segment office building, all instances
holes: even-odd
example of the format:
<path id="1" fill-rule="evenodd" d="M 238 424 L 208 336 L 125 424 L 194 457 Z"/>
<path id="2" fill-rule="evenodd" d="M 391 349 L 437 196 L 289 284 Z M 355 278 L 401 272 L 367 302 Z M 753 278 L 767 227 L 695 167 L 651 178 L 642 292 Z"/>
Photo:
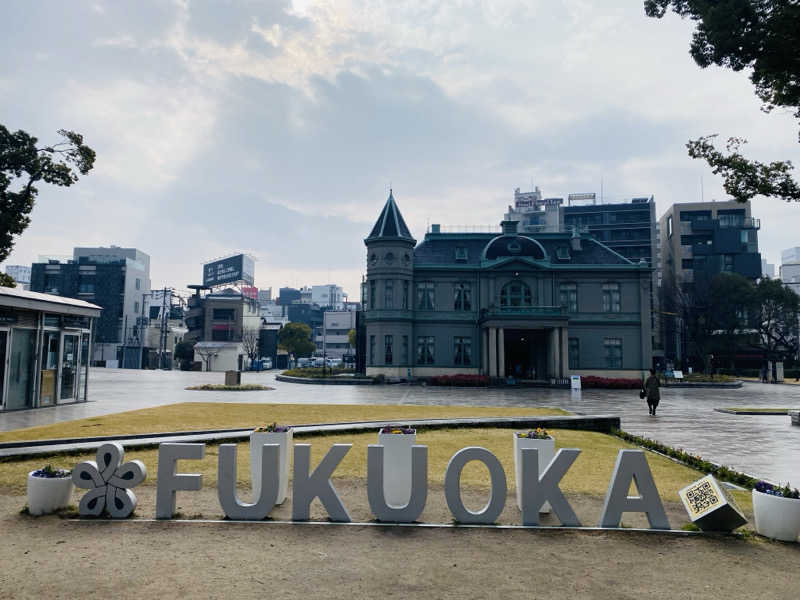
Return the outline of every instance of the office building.
<path id="1" fill-rule="evenodd" d="M 102 366 L 118 366 L 123 359 L 121 347 L 140 347 L 143 343 L 140 333 L 147 320 L 147 308 L 150 290 L 150 257 L 136 248 L 111 247 L 75 248 L 72 259 L 65 262 L 56 260 L 32 264 L 31 281 L 31 290 L 67 297 L 76 298 L 101 306 L 103 310 L 97 321 L 91 360 L 95 364 Z"/>
<path id="2" fill-rule="evenodd" d="M 258 344 L 259 332 L 262 323 L 257 300 L 232 289 L 225 289 L 217 292 L 202 294 L 207 288 L 203 286 L 189 286 L 195 293 L 189 298 L 185 321 L 187 330 L 183 340 L 196 342 L 194 361 L 201 363 L 202 370 L 216 371 L 239 370 L 245 369 L 248 365 L 247 348 L 248 342 L 245 337 L 255 338 L 255 344 Z"/>
<path id="3" fill-rule="evenodd" d="M 761 263 L 761 271 L 762 277 L 773 279 L 775 278 L 775 265 L 767 262 L 766 259 L 762 258 Z"/>
<path id="4" fill-rule="evenodd" d="M 356 323 L 356 313 L 352 311 L 326 311 L 323 316 L 323 325 L 313 340 L 317 347 L 317 354 L 324 355 L 329 358 L 342 358 L 347 354 L 353 354 L 355 349 L 349 344 L 349 331 L 355 329 Z"/>
<path id="5" fill-rule="evenodd" d="M 800 247 L 793 247 L 782 252 L 782 263 L 780 267 L 780 279 L 785 285 L 800 295 Z"/>
<path id="6" fill-rule="evenodd" d="M 391 194 L 365 242 L 367 249 L 367 274 L 363 285 L 366 374 L 405 377 L 465 373 L 562 383 L 570 374 L 639 378 L 652 365 L 650 290 L 652 268 L 643 260 L 634 263 L 581 231 L 520 234 L 515 220 L 504 220 L 501 233 L 445 233 L 435 224 L 422 242 L 416 244 Z"/>
<path id="7" fill-rule="evenodd" d="M 340 286 L 333 284 L 328 284 L 324 285 L 311 285 L 311 303 L 330 310 L 340 311 L 344 309 L 344 303 L 347 297 L 343 290 Z"/>
<path id="8" fill-rule="evenodd" d="M 5 273 L 14 279 L 18 287 L 20 287 L 25 290 L 30 290 L 31 272 L 31 266 L 15 265 L 8 265 L 5 269 Z"/>

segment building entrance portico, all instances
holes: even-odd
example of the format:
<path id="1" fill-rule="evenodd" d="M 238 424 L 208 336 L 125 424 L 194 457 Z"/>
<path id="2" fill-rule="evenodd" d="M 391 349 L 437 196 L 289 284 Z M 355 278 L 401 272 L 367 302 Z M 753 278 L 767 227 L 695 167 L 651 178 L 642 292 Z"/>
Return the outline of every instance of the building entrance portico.
<path id="1" fill-rule="evenodd" d="M 531 380 L 548 381 L 554 378 L 568 377 L 567 338 L 568 327 L 562 326 L 525 328 L 515 324 L 513 327 L 491 326 L 483 328 L 483 351 L 482 362 L 483 372 L 491 377 L 513 377 L 520 380 Z"/>

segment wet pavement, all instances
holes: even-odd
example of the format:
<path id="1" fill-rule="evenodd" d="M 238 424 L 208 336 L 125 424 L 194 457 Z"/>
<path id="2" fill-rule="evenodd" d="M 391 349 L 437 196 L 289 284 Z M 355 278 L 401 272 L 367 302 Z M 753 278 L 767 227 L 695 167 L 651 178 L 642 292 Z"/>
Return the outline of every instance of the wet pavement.
<path id="1" fill-rule="evenodd" d="M 788 416 L 739 416 L 714 412 L 715 407 L 773 407 L 800 408 L 800 386 L 747 383 L 740 389 L 664 389 L 656 418 L 649 416 L 646 403 L 638 398 L 638 390 L 587 390 L 580 392 L 534 388 L 521 389 L 441 388 L 402 385 L 380 386 L 321 386 L 275 382 L 275 372 L 243 374 L 243 382 L 269 385 L 276 389 L 262 392 L 213 392 L 184 390 L 185 386 L 223 382 L 223 373 L 176 372 L 91 369 L 88 395 L 91 402 L 0 414 L 0 427 L 2 431 L 180 402 L 311 403 L 342 404 L 415 404 L 492 406 L 552 406 L 578 413 L 620 415 L 623 429 L 702 456 L 707 459 L 756 476 L 800 487 L 800 427 L 792 426 Z"/>

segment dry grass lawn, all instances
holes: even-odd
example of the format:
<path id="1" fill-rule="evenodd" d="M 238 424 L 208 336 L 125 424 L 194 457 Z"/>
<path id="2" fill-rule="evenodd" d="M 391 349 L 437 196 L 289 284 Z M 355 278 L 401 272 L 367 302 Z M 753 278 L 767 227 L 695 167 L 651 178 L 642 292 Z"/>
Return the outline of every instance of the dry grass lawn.
<path id="1" fill-rule="evenodd" d="M 52 439 L 180 431 L 247 428 L 274 422 L 293 425 L 383 420 L 396 422 L 404 419 L 437 418 L 566 415 L 567 411 L 555 408 L 472 407 L 460 406 L 292 404 L 267 404 L 192 402 L 162 406 L 82 419 L 0 433 L 0 442 L 45 439 Z"/>

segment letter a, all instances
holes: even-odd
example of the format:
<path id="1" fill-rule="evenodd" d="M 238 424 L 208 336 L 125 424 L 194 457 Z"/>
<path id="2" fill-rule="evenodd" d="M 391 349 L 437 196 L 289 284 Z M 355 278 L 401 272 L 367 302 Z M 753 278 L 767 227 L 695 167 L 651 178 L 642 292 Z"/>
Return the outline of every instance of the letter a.
<path id="1" fill-rule="evenodd" d="M 665 512 L 643 450 L 620 450 L 616 462 L 605 500 L 603 512 L 599 526 L 603 528 L 614 528 L 619 527 L 623 512 L 642 512 L 646 513 L 651 529 L 670 529 L 670 525 Z M 635 481 L 639 496 L 627 496 L 632 479 Z"/>

